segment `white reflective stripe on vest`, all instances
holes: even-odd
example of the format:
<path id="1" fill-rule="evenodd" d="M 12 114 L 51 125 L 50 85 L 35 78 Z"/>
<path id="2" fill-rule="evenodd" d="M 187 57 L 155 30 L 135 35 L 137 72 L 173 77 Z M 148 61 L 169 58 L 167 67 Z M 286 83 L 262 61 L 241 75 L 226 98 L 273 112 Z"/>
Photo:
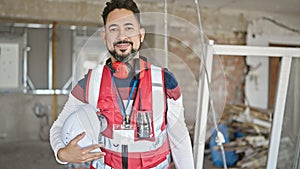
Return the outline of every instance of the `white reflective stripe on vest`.
<path id="1" fill-rule="evenodd" d="M 101 78 L 102 80 L 102 74 L 104 66 L 99 64 L 92 70 L 91 75 L 89 81 L 88 96 L 88 100 L 89 104 L 93 105 L 96 109 L 97 108 L 97 104 L 100 90 Z"/>
<path id="2" fill-rule="evenodd" d="M 166 130 L 163 130 L 159 136 L 157 136 L 155 141 L 154 142 L 141 140 L 143 141 L 137 141 L 132 144 L 129 144 L 128 147 L 128 152 L 145 152 L 149 151 L 154 150 L 162 146 L 165 142 L 167 138 L 167 135 Z M 121 153 L 122 151 L 122 146 L 114 143 L 113 139 L 108 138 L 101 135 L 99 141 L 103 143 L 105 147 L 105 149 L 112 151 Z"/>
<path id="3" fill-rule="evenodd" d="M 156 66 L 152 65 L 151 68 L 152 90 L 152 103 L 153 113 L 153 117 L 155 117 L 154 122 L 155 129 L 154 130 L 155 137 L 156 137 L 160 134 L 162 125 L 165 117 L 164 118 L 165 113 L 164 110 L 165 106 L 164 95 L 162 77 L 162 73 L 161 68 L 160 68 Z"/>

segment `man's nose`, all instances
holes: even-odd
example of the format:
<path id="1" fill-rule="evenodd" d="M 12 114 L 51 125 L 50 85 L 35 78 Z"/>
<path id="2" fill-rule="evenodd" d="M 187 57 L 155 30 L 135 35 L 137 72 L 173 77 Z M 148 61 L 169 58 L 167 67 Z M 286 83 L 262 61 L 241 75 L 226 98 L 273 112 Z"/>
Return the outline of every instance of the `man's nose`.
<path id="1" fill-rule="evenodd" d="M 118 36 L 119 41 L 120 40 L 124 40 L 128 39 L 128 35 L 126 33 L 124 29 L 120 29 Z"/>

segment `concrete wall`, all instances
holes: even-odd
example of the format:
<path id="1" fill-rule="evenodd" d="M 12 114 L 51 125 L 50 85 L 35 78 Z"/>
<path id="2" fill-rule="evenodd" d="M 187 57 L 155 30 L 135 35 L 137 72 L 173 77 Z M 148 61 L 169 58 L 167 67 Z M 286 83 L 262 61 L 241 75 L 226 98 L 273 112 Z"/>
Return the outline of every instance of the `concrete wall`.
<path id="1" fill-rule="evenodd" d="M 48 136 L 49 126 L 52 122 L 52 110 L 53 100 L 52 96 L 41 96 L 25 94 L 12 93 L 10 94 L 0 94 L 0 101 L 1 105 L 0 116 L 0 141 L 13 141 L 28 140 L 32 139 L 34 140 L 41 139 L 46 140 Z M 46 116 L 42 118 L 38 118 L 34 113 L 33 108 L 36 103 L 39 103 L 46 107 L 48 119 L 47 121 Z M 62 109 L 63 105 L 67 98 L 63 95 L 59 95 L 57 101 L 57 110 L 59 111 Z"/>

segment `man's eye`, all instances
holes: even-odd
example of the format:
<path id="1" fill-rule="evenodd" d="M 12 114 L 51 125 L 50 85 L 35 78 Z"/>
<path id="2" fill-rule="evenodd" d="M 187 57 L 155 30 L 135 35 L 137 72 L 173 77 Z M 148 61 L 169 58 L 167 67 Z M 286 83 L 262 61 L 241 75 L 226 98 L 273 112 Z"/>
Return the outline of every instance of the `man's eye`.
<path id="1" fill-rule="evenodd" d="M 110 32 L 115 32 L 119 30 L 116 28 L 110 28 L 110 30 L 109 28 Z"/>
<path id="2" fill-rule="evenodd" d="M 132 27 L 126 27 L 125 30 L 127 31 L 131 31 L 135 29 Z"/>

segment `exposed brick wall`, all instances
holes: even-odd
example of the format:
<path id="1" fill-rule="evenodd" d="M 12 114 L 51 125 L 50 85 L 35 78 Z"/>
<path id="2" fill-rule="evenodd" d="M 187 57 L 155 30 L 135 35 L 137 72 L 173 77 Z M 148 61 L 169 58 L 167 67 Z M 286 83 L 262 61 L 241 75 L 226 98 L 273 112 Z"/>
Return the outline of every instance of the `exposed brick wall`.
<path id="1" fill-rule="evenodd" d="M 217 112 L 223 112 L 224 104 L 233 103 L 243 103 L 244 99 L 245 75 L 247 68 L 244 56 L 215 56 L 214 59 L 212 75 L 212 81 L 211 85 L 212 89 L 212 94 Z M 195 50 L 201 48 L 200 44 L 199 35 L 195 33 L 186 31 L 184 34 L 185 29 L 171 28 L 170 31 L 176 32 L 176 37 L 169 37 L 169 52 L 173 53 L 183 61 L 193 73 L 196 80 L 198 83 L 200 67 L 199 69 L 200 60 L 199 55 L 195 53 Z M 208 39 L 214 40 L 214 44 L 219 44 L 244 45 L 246 41 L 246 33 L 242 32 L 234 32 L 225 34 L 221 33 L 208 36 Z M 196 103 L 195 98 L 187 97 L 183 99 L 185 99 L 186 114 L 193 113 Z M 184 94 L 191 96 L 198 90 L 195 90 L 195 86 L 189 84 L 189 80 L 188 82 L 184 82 L 185 88 Z M 170 68 L 174 69 L 182 69 L 182 65 L 175 62 L 169 64 Z M 187 71 L 182 70 L 182 71 L 179 70 L 179 79 L 184 77 L 186 75 Z"/>
<path id="2" fill-rule="evenodd" d="M 242 103 L 244 102 L 245 92 L 245 76 L 247 72 L 246 57 L 242 56 L 219 56 L 220 59 L 224 67 L 223 69 L 225 74 L 226 84 L 226 103 Z M 246 33 L 242 32 L 234 32 L 230 35 L 231 34 L 223 35 L 225 34 L 210 36 L 212 37 L 209 38 L 214 40 L 215 44 L 237 45 L 245 45 L 246 41 Z M 214 87 L 219 84 L 213 84 L 215 86 Z"/>
<path id="3" fill-rule="evenodd" d="M 220 97 L 226 97 L 226 103 L 243 103 L 245 94 L 244 95 L 245 81 L 245 74 L 247 71 L 247 67 L 244 56 L 215 56 L 213 67 L 212 76 L 212 84 L 213 96 L 220 99 Z M 194 74 L 196 80 L 198 80 L 199 74 L 199 68 L 200 60 L 198 56 L 192 48 L 198 47 L 196 43 L 199 43 L 199 39 L 192 34 L 181 34 L 185 36 L 180 39 L 169 38 L 169 51 L 176 54 L 178 56 L 187 64 Z M 246 39 L 246 33 L 242 32 L 234 32 L 231 34 L 216 34 L 207 38 L 214 40 L 215 44 L 245 45 Z M 199 48 L 202 47 L 198 44 Z"/>

